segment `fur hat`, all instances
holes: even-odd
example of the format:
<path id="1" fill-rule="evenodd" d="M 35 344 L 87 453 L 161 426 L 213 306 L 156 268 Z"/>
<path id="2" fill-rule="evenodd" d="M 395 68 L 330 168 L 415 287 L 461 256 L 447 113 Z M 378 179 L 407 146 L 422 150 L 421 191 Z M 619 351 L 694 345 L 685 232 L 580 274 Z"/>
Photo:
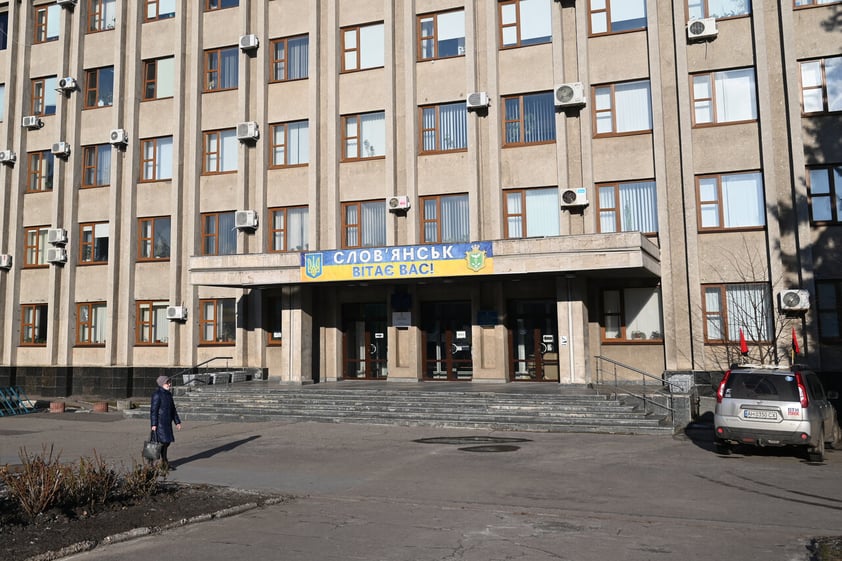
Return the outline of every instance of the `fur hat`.
<path id="1" fill-rule="evenodd" d="M 156 382 L 159 387 L 163 387 L 164 384 L 170 381 L 170 377 L 166 376 L 159 376 L 156 380 Z"/>

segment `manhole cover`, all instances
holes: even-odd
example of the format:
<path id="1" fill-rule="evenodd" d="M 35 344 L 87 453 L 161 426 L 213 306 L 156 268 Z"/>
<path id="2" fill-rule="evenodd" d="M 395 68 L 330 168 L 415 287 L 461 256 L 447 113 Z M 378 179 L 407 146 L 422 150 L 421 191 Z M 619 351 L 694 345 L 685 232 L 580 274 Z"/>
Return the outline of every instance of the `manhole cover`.
<path id="1" fill-rule="evenodd" d="M 426 438 L 415 440 L 416 443 L 429 444 L 447 444 L 460 446 L 464 445 L 481 444 L 497 445 L 513 443 L 531 442 L 531 440 L 523 438 L 498 437 L 486 436 L 459 436 L 457 437 L 440 437 Z"/>
<path id="2" fill-rule="evenodd" d="M 520 446 L 508 445 L 484 445 L 480 446 L 460 447 L 459 450 L 469 452 L 493 453 L 510 452 L 519 450 Z"/>

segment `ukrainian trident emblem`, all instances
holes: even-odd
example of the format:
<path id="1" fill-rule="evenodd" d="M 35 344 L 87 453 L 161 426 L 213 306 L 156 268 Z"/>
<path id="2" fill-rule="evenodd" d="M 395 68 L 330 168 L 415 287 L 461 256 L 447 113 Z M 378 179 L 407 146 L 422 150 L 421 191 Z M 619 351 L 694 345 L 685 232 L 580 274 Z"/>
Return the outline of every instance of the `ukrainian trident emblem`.
<path id="1" fill-rule="evenodd" d="M 476 273 L 485 267 L 486 263 L 487 252 L 480 249 L 479 245 L 475 244 L 471 246 L 471 250 L 465 253 L 466 257 L 467 267 Z"/>
<path id="2" fill-rule="evenodd" d="M 322 274 L 323 270 L 322 266 L 323 264 L 322 253 L 317 253 L 313 254 L 309 254 L 305 256 L 305 265 L 306 275 L 311 278 L 318 278 Z"/>

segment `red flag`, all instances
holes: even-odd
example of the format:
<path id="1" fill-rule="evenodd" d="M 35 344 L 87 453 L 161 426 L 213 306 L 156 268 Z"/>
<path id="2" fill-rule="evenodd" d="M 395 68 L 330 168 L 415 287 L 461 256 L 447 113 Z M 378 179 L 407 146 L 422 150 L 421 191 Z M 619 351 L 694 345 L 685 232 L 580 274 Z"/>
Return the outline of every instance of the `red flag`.
<path id="1" fill-rule="evenodd" d="M 740 327 L 739 331 L 740 345 L 740 351 L 743 356 L 747 356 L 749 351 L 743 330 Z"/>
<path id="2" fill-rule="evenodd" d="M 797 339 L 795 327 L 792 327 L 792 345 L 793 351 L 796 355 L 800 353 L 799 345 Z"/>

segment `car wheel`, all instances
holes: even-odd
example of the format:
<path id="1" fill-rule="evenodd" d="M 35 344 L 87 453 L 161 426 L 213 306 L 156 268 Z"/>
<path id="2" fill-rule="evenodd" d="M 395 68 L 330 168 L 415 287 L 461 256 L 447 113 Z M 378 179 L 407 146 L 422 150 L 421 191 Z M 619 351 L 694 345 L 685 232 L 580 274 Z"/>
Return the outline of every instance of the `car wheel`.
<path id="1" fill-rule="evenodd" d="M 837 422 L 834 426 L 830 441 L 829 442 L 831 449 L 838 450 L 842 449 L 842 429 Z"/>
<path id="2" fill-rule="evenodd" d="M 715 443 L 715 452 L 720 455 L 730 455 L 732 451 L 732 448 L 730 444 L 724 441 L 717 440 Z"/>
<path id="3" fill-rule="evenodd" d="M 808 448 L 808 460 L 811 462 L 823 462 L 825 455 L 825 445 L 824 432 L 822 431 L 819 436 L 818 442 L 817 446 L 812 448 Z"/>

